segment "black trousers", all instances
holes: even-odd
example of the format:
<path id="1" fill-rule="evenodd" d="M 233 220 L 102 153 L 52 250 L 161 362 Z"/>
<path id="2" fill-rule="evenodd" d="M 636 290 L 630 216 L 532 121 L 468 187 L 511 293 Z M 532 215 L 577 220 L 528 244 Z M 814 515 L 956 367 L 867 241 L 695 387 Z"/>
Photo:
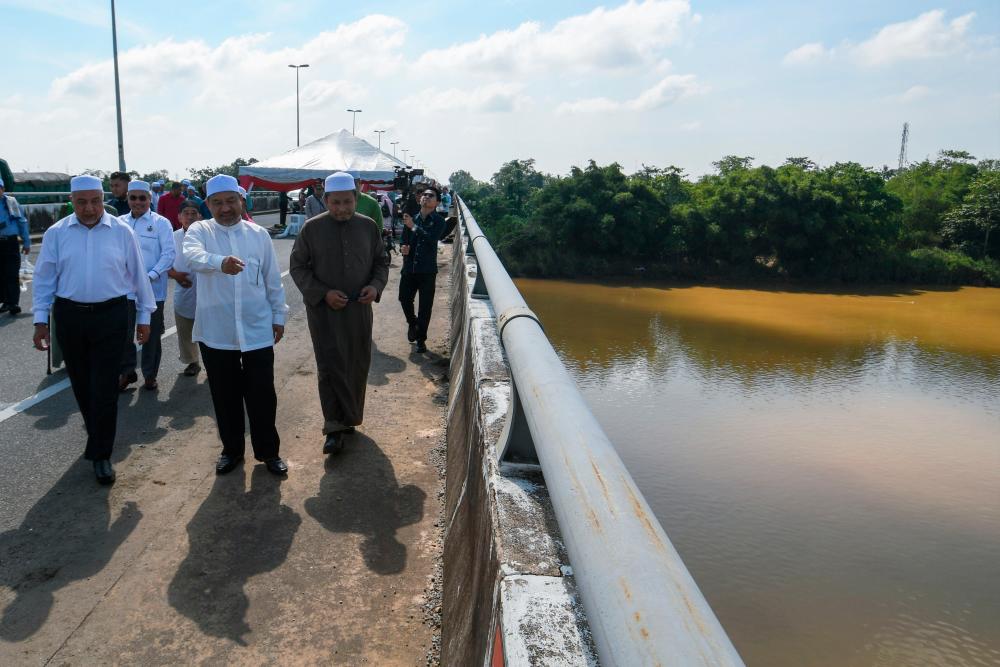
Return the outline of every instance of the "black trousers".
<path id="1" fill-rule="evenodd" d="M 280 441 L 275 425 L 277 400 L 274 385 L 273 367 L 274 361 L 273 347 L 244 352 L 237 350 L 221 350 L 199 343 L 201 353 L 208 379 L 220 437 L 223 444 L 223 454 L 235 457 L 243 457 L 245 450 L 245 419 L 249 417 L 252 449 L 257 460 L 265 461 L 278 456 Z"/>
<path id="2" fill-rule="evenodd" d="M 126 342 L 121 362 L 120 375 L 127 375 L 136 371 L 137 360 L 141 361 L 141 367 L 144 379 L 156 379 L 161 362 L 162 352 L 161 340 L 164 330 L 164 301 L 156 301 L 157 310 L 152 313 L 150 323 L 150 335 L 140 354 L 134 341 L 137 315 L 137 309 L 135 300 L 128 300 L 128 318 L 129 338 Z"/>
<path id="3" fill-rule="evenodd" d="M 0 304 L 7 304 L 18 307 L 20 298 L 19 272 L 21 263 L 21 246 L 17 237 L 13 237 L 0 241 Z M 0 205 L 4 204 L 0 200 Z"/>
<path id="4" fill-rule="evenodd" d="M 402 273 L 399 286 L 399 300 L 408 324 L 417 323 L 417 340 L 422 343 L 426 341 L 428 327 L 431 317 L 435 291 L 436 273 Z M 419 294 L 418 312 L 414 314 L 414 301 L 417 294 Z"/>
<path id="5" fill-rule="evenodd" d="M 73 392 L 84 420 L 88 436 L 84 457 L 89 460 L 102 460 L 111 458 L 116 433 L 118 404 L 118 367 L 127 334 L 127 299 L 123 296 L 100 304 L 83 305 L 57 298 L 52 311 L 56 322 L 55 335 L 62 351 Z"/>

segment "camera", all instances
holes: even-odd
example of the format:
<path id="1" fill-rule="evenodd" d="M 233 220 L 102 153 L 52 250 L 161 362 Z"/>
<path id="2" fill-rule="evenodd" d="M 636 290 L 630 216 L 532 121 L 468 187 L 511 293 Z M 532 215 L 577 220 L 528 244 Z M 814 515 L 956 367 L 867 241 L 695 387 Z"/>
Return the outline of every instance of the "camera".
<path id="1" fill-rule="evenodd" d="M 397 210 L 400 216 L 404 213 L 414 216 L 420 211 L 420 206 L 417 200 L 414 184 L 414 177 L 423 175 L 425 170 L 413 168 L 406 166 L 398 166 L 394 168 L 395 174 L 393 182 L 393 189 L 399 191 L 401 194 L 397 204 Z"/>

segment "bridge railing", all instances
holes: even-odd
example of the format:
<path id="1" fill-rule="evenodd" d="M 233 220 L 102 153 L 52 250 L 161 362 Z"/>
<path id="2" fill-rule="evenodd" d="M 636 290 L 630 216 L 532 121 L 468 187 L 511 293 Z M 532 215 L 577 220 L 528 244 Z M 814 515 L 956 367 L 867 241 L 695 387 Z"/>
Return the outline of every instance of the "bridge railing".
<path id="1" fill-rule="evenodd" d="M 537 317 L 529 308 L 463 200 L 458 198 L 460 222 L 468 254 L 474 254 L 478 270 L 473 294 L 489 298 L 497 315 L 497 328 L 508 360 L 517 402 L 506 430 L 509 436 L 519 428 L 529 430 L 531 444 L 517 443 L 520 457 L 538 457 L 597 651 L 602 665 L 740 665 L 744 664 L 609 440 L 584 401 L 576 385 L 549 342 Z"/>

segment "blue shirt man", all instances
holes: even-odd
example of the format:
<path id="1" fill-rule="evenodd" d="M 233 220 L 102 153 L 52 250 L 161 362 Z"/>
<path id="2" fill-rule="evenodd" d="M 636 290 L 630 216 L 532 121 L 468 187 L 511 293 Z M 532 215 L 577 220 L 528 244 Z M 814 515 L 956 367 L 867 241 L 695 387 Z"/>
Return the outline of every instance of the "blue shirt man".
<path id="1" fill-rule="evenodd" d="M 438 242 L 446 227 L 446 220 L 435 210 L 439 203 L 439 196 L 436 190 L 428 188 L 420 196 L 421 211 L 414 218 L 404 212 L 403 217 L 404 229 L 401 236 L 400 247 L 403 258 L 403 263 L 399 289 L 399 300 L 408 324 L 408 341 L 417 343 L 416 352 L 427 352 L 426 344 L 427 330 L 432 312 L 437 270 L 437 254 Z M 419 311 L 414 313 L 414 300 L 419 292 Z"/>
<path id="2" fill-rule="evenodd" d="M 20 253 L 28 255 L 31 245 L 28 222 L 15 198 L 4 193 L 4 183 L 0 178 L 0 312 L 9 312 L 12 317 L 16 316 L 22 311 L 19 305 L 20 295 L 19 275 L 21 263 Z M 21 239 L 21 244 L 18 243 L 18 235 Z"/>

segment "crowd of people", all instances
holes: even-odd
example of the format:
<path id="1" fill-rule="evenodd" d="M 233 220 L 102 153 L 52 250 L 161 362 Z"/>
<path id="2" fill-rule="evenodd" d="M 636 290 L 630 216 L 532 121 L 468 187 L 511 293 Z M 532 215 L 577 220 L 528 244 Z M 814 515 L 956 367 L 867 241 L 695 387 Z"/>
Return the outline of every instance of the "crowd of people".
<path id="1" fill-rule="evenodd" d="M 162 354 L 163 312 L 170 281 L 174 284 L 173 304 L 183 376 L 193 377 L 206 370 L 222 451 L 216 464 L 216 474 L 230 473 L 245 458 L 245 421 L 249 421 L 252 455 L 275 475 L 286 475 L 289 467 L 279 454 L 280 437 L 276 427 L 277 398 L 274 386 L 274 347 L 283 338 L 288 310 L 277 257 L 268 231 L 253 223 L 247 212 L 246 193 L 232 176 L 219 174 L 206 181 L 203 191 L 181 180 L 163 191 L 163 183 L 138 180 L 116 171 L 111 177 L 111 198 L 106 202 L 100 178 L 78 175 L 71 180 L 71 212 L 46 230 L 34 273 L 34 346 L 45 351 L 55 334 L 87 432 L 84 458 L 92 461 L 97 482 L 111 485 L 117 477 L 110 460 L 116 435 L 118 394 L 143 377 L 143 388 L 155 392 Z M 383 247 L 381 205 L 363 192 L 350 174 L 339 171 L 316 184 L 309 216 L 295 240 L 290 257 L 290 274 L 303 297 L 318 370 L 318 386 L 323 415 L 323 454 L 336 454 L 362 419 L 372 350 L 373 304 L 380 299 L 388 281 L 389 261 Z M 425 352 L 437 269 L 437 244 L 446 226 L 437 189 L 423 188 L 418 214 L 402 216 L 400 302 L 416 352 Z M 0 211 L 1 244 L 15 215 L 9 206 L 6 220 Z M 25 224 L 25 249 L 31 248 Z M 50 335 L 50 320 L 59 322 Z"/>

